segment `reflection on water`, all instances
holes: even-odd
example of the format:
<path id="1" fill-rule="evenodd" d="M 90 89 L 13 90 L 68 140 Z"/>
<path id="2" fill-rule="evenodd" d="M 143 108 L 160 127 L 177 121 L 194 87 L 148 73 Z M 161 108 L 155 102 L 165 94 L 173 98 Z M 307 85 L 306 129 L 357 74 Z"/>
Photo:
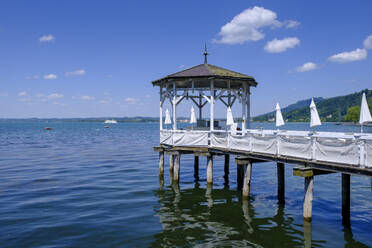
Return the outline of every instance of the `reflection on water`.
<path id="1" fill-rule="evenodd" d="M 193 188 L 183 190 L 176 184 L 154 191 L 159 203 L 155 209 L 156 215 L 160 220 L 162 231 L 154 236 L 155 240 L 151 245 L 155 247 L 173 247 L 178 246 L 201 247 L 223 247 L 227 246 L 248 247 L 328 247 L 326 240 L 315 240 L 312 236 L 312 224 L 305 222 L 301 225 L 294 222 L 294 218 L 285 212 L 285 206 L 280 204 L 276 206 L 275 216 L 263 217 L 251 203 L 255 201 L 254 196 L 247 200 L 242 200 L 240 191 L 231 190 L 226 186 L 222 189 L 214 189 L 210 186 L 203 189 L 197 181 Z M 369 247 L 353 239 L 353 234 L 349 228 L 344 230 L 345 247 Z"/>

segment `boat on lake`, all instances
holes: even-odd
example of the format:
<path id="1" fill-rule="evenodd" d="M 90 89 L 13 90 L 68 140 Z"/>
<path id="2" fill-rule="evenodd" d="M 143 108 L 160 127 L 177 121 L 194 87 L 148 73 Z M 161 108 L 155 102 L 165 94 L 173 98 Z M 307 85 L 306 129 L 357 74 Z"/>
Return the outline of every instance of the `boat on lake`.
<path id="1" fill-rule="evenodd" d="M 107 124 L 115 124 L 118 122 L 116 120 L 112 119 L 110 120 L 105 120 L 104 123 Z"/>

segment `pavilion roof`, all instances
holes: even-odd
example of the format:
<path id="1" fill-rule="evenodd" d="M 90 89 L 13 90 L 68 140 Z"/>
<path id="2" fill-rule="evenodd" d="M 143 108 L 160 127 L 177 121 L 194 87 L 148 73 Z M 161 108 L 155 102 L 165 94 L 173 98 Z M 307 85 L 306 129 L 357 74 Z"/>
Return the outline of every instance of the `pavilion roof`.
<path id="1" fill-rule="evenodd" d="M 206 64 L 201 64 L 181 71 L 167 76 L 154 81 L 151 83 L 155 86 L 161 85 L 162 83 L 167 82 L 173 80 L 177 81 L 178 80 L 193 79 L 197 80 L 198 79 L 202 80 L 208 78 L 214 78 L 222 80 L 231 80 L 244 82 L 248 82 L 251 85 L 256 87 L 257 83 L 254 78 L 255 77 L 250 76 L 220 67 L 213 65 L 204 63 Z"/>

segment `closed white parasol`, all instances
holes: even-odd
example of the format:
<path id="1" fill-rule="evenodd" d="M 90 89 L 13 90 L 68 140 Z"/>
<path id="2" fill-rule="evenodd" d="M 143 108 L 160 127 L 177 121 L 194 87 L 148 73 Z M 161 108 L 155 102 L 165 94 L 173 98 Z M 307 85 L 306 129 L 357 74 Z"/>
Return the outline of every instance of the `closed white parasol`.
<path id="1" fill-rule="evenodd" d="M 363 132 L 363 124 L 367 123 L 368 122 L 372 122 L 372 119 L 371 114 L 369 110 L 367 102 L 365 93 L 363 93 L 362 98 L 361 106 L 360 117 L 359 123 L 361 124 L 361 132 Z"/>
<path id="2" fill-rule="evenodd" d="M 310 123 L 310 127 L 320 126 L 321 124 L 321 123 L 317 109 L 313 99 L 312 100 L 310 106 L 310 112 L 311 116 Z"/>
<path id="3" fill-rule="evenodd" d="M 229 107 L 228 106 L 227 112 L 226 125 L 233 125 L 234 123 L 234 121 L 231 108 Z"/>
<path id="4" fill-rule="evenodd" d="M 276 127 L 277 127 L 281 126 L 285 124 L 283 118 L 279 104 L 278 102 L 276 105 Z"/>
<path id="5" fill-rule="evenodd" d="M 191 125 L 192 123 L 196 123 L 197 122 L 196 119 L 195 112 L 193 106 L 191 108 L 191 114 L 190 121 Z"/>
<path id="6" fill-rule="evenodd" d="M 172 123 L 171 120 L 170 114 L 168 109 L 166 109 L 166 113 L 165 120 L 164 124 L 171 124 Z"/>

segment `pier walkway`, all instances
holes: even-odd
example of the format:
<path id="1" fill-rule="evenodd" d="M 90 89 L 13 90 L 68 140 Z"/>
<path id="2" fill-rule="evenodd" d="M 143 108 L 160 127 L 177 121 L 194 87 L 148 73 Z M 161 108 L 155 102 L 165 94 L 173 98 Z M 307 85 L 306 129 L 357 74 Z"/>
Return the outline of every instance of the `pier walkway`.
<path id="1" fill-rule="evenodd" d="M 180 178 L 180 162 L 181 154 L 191 154 L 195 155 L 194 174 L 197 180 L 199 176 L 199 156 L 207 156 L 207 184 L 213 184 L 213 156 L 225 155 L 225 180 L 228 180 L 230 155 L 236 155 L 238 189 L 242 189 L 243 198 L 249 197 L 252 168 L 253 163 L 273 161 L 277 163 L 278 195 L 278 201 L 284 203 L 285 188 L 284 167 L 285 163 L 296 165 L 293 169 L 293 175 L 304 177 L 305 192 L 303 214 L 305 220 L 311 221 L 312 215 L 312 205 L 314 181 L 314 176 L 331 173 L 342 173 L 342 207 L 343 223 L 347 225 L 350 221 L 350 175 L 372 176 L 372 134 L 323 132 L 292 131 L 276 130 L 256 130 L 248 129 L 244 132 L 238 131 L 233 133 L 229 131 L 165 130 L 160 130 L 160 146 L 153 148 L 159 152 L 159 176 L 164 174 L 164 153 L 170 154 L 170 170 L 176 183 Z"/>

